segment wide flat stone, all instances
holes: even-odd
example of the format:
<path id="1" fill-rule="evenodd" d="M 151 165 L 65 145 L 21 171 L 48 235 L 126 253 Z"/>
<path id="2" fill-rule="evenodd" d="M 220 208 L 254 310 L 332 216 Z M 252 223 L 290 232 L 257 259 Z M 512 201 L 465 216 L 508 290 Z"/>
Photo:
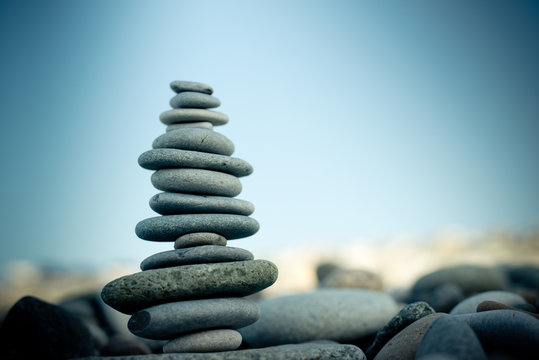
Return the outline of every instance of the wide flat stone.
<path id="1" fill-rule="evenodd" d="M 198 232 L 196 233 L 192 233 L 181 236 L 175 241 L 174 245 L 174 249 L 187 248 L 207 245 L 226 246 L 227 242 L 226 238 L 220 235 L 214 233 L 202 232 Z"/>
<path id="2" fill-rule="evenodd" d="M 140 265 L 141 270 L 146 270 L 184 265 L 206 263 L 230 262 L 237 261 L 254 260 L 253 254 L 247 250 L 239 248 L 213 245 L 200 246 L 166 251 L 154 254 L 143 260 Z"/>
<path id="3" fill-rule="evenodd" d="M 186 214 L 184 215 L 172 215 L 160 216 L 144 219 L 137 224 L 135 230 L 137 236 L 143 239 L 153 241 L 174 241 L 181 236 L 186 234 L 200 232 L 209 232 L 218 234 L 229 240 L 247 237 L 256 233 L 259 229 L 259 223 L 253 218 L 241 215 L 229 214 Z"/>
<path id="4" fill-rule="evenodd" d="M 215 126 L 219 126 L 228 123 L 229 117 L 225 114 L 217 111 L 202 109 L 196 109 L 191 108 L 187 109 L 176 109 L 168 110 L 160 114 L 160 121 L 166 125 L 170 125 L 179 123 L 192 122 L 209 122 Z"/>
<path id="5" fill-rule="evenodd" d="M 210 170 L 202 169 L 180 168 L 170 168 L 168 169 L 160 169 L 153 173 L 151 177 L 151 181 L 155 188 L 163 191 L 187 193 L 203 195 L 209 195 L 235 197 L 241 193 L 242 187 L 240 180 L 236 177 L 226 173 Z"/>
<path id="6" fill-rule="evenodd" d="M 262 348 L 210 353 L 176 353 L 156 354 L 140 356 L 100 357 L 87 357 L 78 360 L 292 360 L 333 360 L 337 359 L 342 360 L 367 360 L 361 349 L 353 345 L 318 343 L 307 343 L 305 344 L 290 344 L 278 346 Z"/>
<path id="7" fill-rule="evenodd" d="M 153 306 L 137 312 L 133 314 L 128 323 L 129 330 L 135 335 L 156 340 L 162 340 L 173 339 L 185 333 L 207 329 L 226 328 L 231 329 L 248 325 L 256 321 L 261 315 L 257 304 L 250 300 L 239 298 L 220 298 L 218 299 L 208 299 L 174 302 Z"/>
<path id="8" fill-rule="evenodd" d="M 202 83 L 198 82 L 186 81 L 173 81 L 170 83 L 170 87 L 174 92 L 179 93 L 183 92 L 188 91 L 203 93 L 211 95 L 213 92 L 213 88 L 209 85 Z"/>
<path id="9" fill-rule="evenodd" d="M 230 140 L 220 133 L 211 130 L 200 128 L 185 128 L 167 132 L 154 139 L 152 146 L 154 149 L 163 148 L 170 148 L 205 152 L 230 156 L 234 151 L 234 144 Z"/>
<path id="10" fill-rule="evenodd" d="M 178 193 L 164 192 L 154 195 L 149 202 L 150 206 L 153 210 L 162 215 L 186 214 L 205 213 L 223 213 L 245 215 L 251 215 L 254 211 L 254 205 L 247 201 L 234 198 L 218 196 L 206 196 Z"/>
<path id="11" fill-rule="evenodd" d="M 188 334 L 172 340 L 163 346 L 163 352 L 166 353 L 191 352 L 218 352 L 235 350 L 240 347 L 242 340 L 241 334 L 235 330 L 229 329 L 215 329 Z"/>
<path id="12" fill-rule="evenodd" d="M 239 330 L 243 337 L 245 343 L 253 347 L 259 347 L 324 339 L 342 342 L 352 342 L 366 336 L 373 335 L 389 321 L 398 311 L 398 307 L 394 300 L 387 294 L 380 292 L 364 289 L 321 289 L 316 291 L 262 300 L 259 304 L 261 309 L 261 317 L 257 322 Z"/>
<path id="13" fill-rule="evenodd" d="M 241 159 L 228 156 L 197 151 L 193 151 L 177 149 L 155 149 L 147 151 L 140 155 L 138 159 L 139 166 L 149 170 L 156 170 L 164 168 L 171 168 L 182 167 L 204 169 L 214 170 L 230 174 L 239 177 L 250 175 L 253 171 L 253 167 L 246 161 Z"/>
<path id="14" fill-rule="evenodd" d="M 246 296 L 257 292 L 271 285 L 276 281 L 278 272 L 277 267 L 271 262 L 264 260 L 246 260 L 248 261 L 188 265 L 143 271 L 118 278 L 105 285 L 101 293 L 101 298 L 109 305 L 120 312 L 131 314 L 152 306 L 170 302 L 196 299 L 206 297 L 237 297 Z"/>
<path id="15" fill-rule="evenodd" d="M 200 108 L 204 109 L 220 107 L 221 103 L 219 99 L 211 95 L 198 92 L 191 92 L 187 91 L 179 93 L 173 97 L 170 101 L 170 106 L 173 108 Z"/>
<path id="16" fill-rule="evenodd" d="M 201 121 L 197 122 L 189 122 L 172 124 L 167 126 L 166 128 L 166 132 L 167 132 L 183 128 L 202 128 L 210 130 L 213 130 L 213 124 L 210 122 L 204 121 Z"/>

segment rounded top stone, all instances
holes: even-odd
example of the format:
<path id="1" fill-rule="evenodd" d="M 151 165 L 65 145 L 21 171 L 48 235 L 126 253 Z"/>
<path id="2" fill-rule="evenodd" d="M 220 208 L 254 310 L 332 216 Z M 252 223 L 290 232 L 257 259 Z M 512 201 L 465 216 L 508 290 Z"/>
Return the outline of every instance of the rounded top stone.
<path id="1" fill-rule="evenodd" d="M 233 142 L 223 135 L 217 132 L 211 130 L 199 128 L 183 128 L 164 133 L 155 139 L 152 145 L 153 149 L 166 148 L 170 148 L 205 152 L 229 156 L 234 152 L 234 146 Z"/>
<path id="2" fill-rule="evenodd" d="M 206 84 L 198 82 L 186 81 L 173 81 L 170 83 L 170 87 L 174 92 L 179 93 L 188 91 L 195 92 L 203 93 L 211 95 L 213 92 L 213 88 Z"/>
<path id="3" fill-rule="evenodd" d="M 219 107 L 221 103 L 219 99 L 213 96 L 207 94 L 189 91 L 176 94 L 170 101 L 171 108 L 203 108 L 203 109 Z"/>

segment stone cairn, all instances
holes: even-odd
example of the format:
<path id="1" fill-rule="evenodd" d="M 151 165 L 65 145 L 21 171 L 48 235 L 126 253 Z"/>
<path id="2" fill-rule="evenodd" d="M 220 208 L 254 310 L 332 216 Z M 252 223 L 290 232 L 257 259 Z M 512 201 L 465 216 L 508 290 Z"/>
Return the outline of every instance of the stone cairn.
<path id="1" fill-rule="evenodd" d="M 131 315 L 127 326 L 134 335 L 150 339 L 169 340 L 163 347 L 164 353 L 185 352 L 214 352 L 234 350 L 241 346 L 242 338 L 237 330 L 258 320 L 261 313 L 256 302 L 242 297 L 258 292 L 274 283 L 277 278 L 277 267 L 267 260 L 256 260 L 248 250 L 226 246 L 228 241 L 253 235 L 259 228 L 258 222 L 248 216 L 255 210 L 250 202 L 233 198 L 241 192 L 242 186 L 238 178 L 252 173 L 253 167 L 245 161 L 231 156 L 235 145 L 222 134 L 213 131 L 213 127 L 228 123 L 228 115 L 207 109 L 219 107 L 221 101 L 212 95 L 213 89 L 209 86 L 198 82 L 174 81 L 169 85 L 176 94 L 169 102 L 173 109 L 161 113 L 160 120 L 167 125 L 166 132 L 154 140 L 153 149 L 143 153 L 138 160 L 143 169 L 155 170 L 151 179 L 153 185 L 162 192 L 150 198 L 150 207 L 161 215 L 143 220 L 136 225 L 136 235 L 145 240 L 174 242 L 174 249 L 152 255 L 142 261 L 140 272 L 119 278 L 107 284 L 102 291 L 102 299 L 116 310 Z"/>

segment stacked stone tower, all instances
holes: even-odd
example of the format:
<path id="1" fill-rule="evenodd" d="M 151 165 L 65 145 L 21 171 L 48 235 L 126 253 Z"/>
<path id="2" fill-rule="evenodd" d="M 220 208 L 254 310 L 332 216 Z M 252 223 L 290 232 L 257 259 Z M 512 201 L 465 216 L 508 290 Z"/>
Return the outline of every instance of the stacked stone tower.
<path id="1" fill-rule="evenodd" d="M 160 120 L 167 125 L 166 132 L 154 140 L 153 148 L 139 156 L 139 164 L 144 168 L 155 171 L 152 176 L 152 184 L 162 192 L 150 198 L 150 207 L 161 215 L 143 220 L 136 227 L 136 235 L 145 240 L 174 242 L 174 249 L 152 255 L 141 262 L 141 272 L 119 278 L 107 284 L 102 291 L 103 300 L 118 311 L 132 315 L 127 326 L 135 335 L 151 339 L 170 340 L 163 347 L 163 352 L 217 352 L 237 349 L 243 340 L 237 329 L 248 325 L 259 319 L 260 311 L 256 303 L 243 297 L 257 292 L 273 284 L 277 277 L 277 269 L 272 262 L 255 259 L 249 251 L 227 246 L 227 241 L 253 235 L 259 228 L 258 222 L 249 216 L 255 209 L 250 202 L 234 198 L 243 190 L 238 178 L 252 173 L 253 169 L 246 161 L 231 156 L 235 145 L 220 133 L 214 131 L 212 127 L 227 124 L 227 115 L 209 109 L 221 105 L 210 86 L 195 82 L 173 81 L 170 88 L 177 94 L 169 101 L 173 109 L 161 113 Z"/>

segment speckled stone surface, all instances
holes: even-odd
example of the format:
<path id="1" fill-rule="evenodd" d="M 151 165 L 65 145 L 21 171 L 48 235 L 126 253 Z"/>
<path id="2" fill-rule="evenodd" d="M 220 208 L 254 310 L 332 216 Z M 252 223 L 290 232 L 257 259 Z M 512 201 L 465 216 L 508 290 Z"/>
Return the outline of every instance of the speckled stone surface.
<path id="1" fill-rule="evenodd" d="M 219 154 L 229 156 L 234 152 L 234 144 L 227 138 L 223 135 L 217 132 L 211 130 L 199 128 L 185 128 L 167 132 L 154 139 L 152 146 L 154 149 L 163 148 L 168 148 L 188 150 L 205 152 Z"/>
<path id="2" fill-rule="evenodd" d="M 172 108 L 201 108 L 205 109 L 218 107 L 222 104 L 219 99 L 211 95 L 198 92 L 192 92 L 187 91 L 179 93 L 170 100 L 170 104 Z"/>
<path id="3" fill-rule="evenodd" d="M 210 232 L 219 234 L 229 240 L 251 236 L 259 230 L 259 223 L 253 218 L 241 215 L 229 214 L 186 214 L 184 215 L 170 215 L 154 217 L 145 219 L 138 223 L 135 229 L 136 235 L 143 239 L 153 241 L 174 241 L 181 236 L 186 234 L 198 232 Z"/>
<path id="4" fill-rule="evenodd" d="M 182 334 L 194 331 L 221 328 L 235 328 L 248 325 L 256 321 L 260 315 L 259 308 L 255 302 L 240 298 L 221 298 L 217 299 L 208 299 L 174 302 L 153 306 L 137 312 L 133 314 L 128 323 L 129 330 L 135 335 L 147 338 L 159 340 L 173 339 Z"/>
<path id="5" fill-rule="evenodd" d="M 165 192 L 154 195 L 150 200 L 150 206 L 153 210 L 162 215 L 185 214 L 208 213 L 224 213 L 244 215 L 251 215 L 254 211 L 254 205 L 247 201 L 234 198 L 217 196 L 205 196 L 177 193 Z"/>
<path id="6" fill-rule="evenodd" d="M 175 241 L 174 246 L 175 249 L 186 248 L 209 245 L 226 246 L 227 242 L 226 238 L 220 235 L 214 233 L 202 232 L 198 232 L 196 233 L 192 233 L 181 236 Z"/>
<path id="7" fill-rule="evenodd" d="M 253 254 L 247 250 L 239 248 L 214 245 L 196 246 L 195 247 L 166 251 L 154 254 L 143 260 L 140 265 L 141 270 L 147 270 L 168 267 L 192 264 L 211 263 L 237 261 L 254 260 Z"/>
<path id="8" fill-rule="evenodd" d="M 205 121 L 201 121 L 199 122 L 189 122 L 172 124 L 167 126 L 166 128 L 166 132 L 184 128 L 202 128 L 210 130 L 213 130 L 213 124 L 210 122 Z"/>
<path id="9" fill-rule="evenodd" d="M 163 352 L 167 353 L 186 352 L 218 352 L 235 350 L 241 345 L 242 339 L 241 334 L 235 330 L 229 329 L 215 329 L 188 334 L 172 340 L 163 346 Z"/>
<path id="10" fill-rule="evenodd" d="M 170 125 L 179 123 L 192 122 L 209 122 L 215 126 L 219 126 L 228 123 L 229 117 L 225 114 L 217 111 L 202 109 L 173 109 L 161 113 L 160 117 L 160 121 L 166 125 Z"/>
<path id="11" fill-rule="evenodd" d="M 204 297 L 231 297 L 246 296 L 259 291 L 271 285 L 276 281 L 278 270 L 274 264 L 265 260 L 249 260 L 247 261 L 188 265 L 144 271 L 121 277 L 108 283 L 103 289 L 101 294 L 103 301 L 120 312 L 129 314 L 156 305 L 168 302 L 194 299 Z"/>
<path id="12" fill-rule="evenodd" d="M 179 168 L 170 168 L 168 169 L 160 169 L 153 173 L 151 177 L 151 181 L 155 188 L 164 191 L 196 194 L 234 197 L 241 193 L 242 187 L 240 180 L 236 177 L 232 175 L 216 171 L 203 169 Z"/>
<path id="13" fill-rule="evenodd" d="M 149 170 L 156 170 L 164 168 L 179 167 L 206 169 L 224 172 L 239 177 L 250 175 L 253 171 L 253 168 L 247 161 L 233 157 L 203 152 L 177 149 L 155 149 L 144 152 L 137 160 L 140 166 Z"/>
<path id="14" fill-rule="evenodd" d="M 173 81 L 170 83 L 170 87 L 174 92 L 179 93 L 187 91 L 203 93 L 210 95 L 213 93 L 213 88 L 209 85 L 203 83 L 190 81 Z"/>

